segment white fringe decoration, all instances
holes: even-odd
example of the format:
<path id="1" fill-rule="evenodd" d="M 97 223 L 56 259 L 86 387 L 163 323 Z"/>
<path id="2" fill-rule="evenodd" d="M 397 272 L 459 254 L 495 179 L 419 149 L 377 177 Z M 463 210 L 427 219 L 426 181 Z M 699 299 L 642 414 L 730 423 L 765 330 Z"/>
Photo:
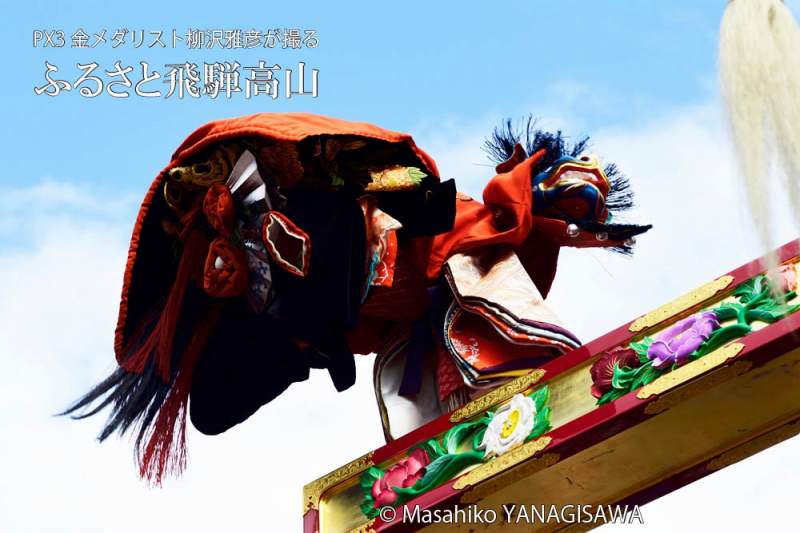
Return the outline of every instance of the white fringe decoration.
<path id="1" fill-rule="evenodd" d="M 725 10 L 720 31 L 720 78 L 722 93 L 731 127 L 741 173 L 744 180 L 751 211 L 761 239 L 767 251 L 775 247 L 770 216 L 770 202 L 783 197 L 789 202 L 798 228 L 800 228 L 800 116 L 800 30 L 789 9 L 779 0 L 730 0 Z M 771 258 L 769 266 L 774 266 L 775 258 Z"/>

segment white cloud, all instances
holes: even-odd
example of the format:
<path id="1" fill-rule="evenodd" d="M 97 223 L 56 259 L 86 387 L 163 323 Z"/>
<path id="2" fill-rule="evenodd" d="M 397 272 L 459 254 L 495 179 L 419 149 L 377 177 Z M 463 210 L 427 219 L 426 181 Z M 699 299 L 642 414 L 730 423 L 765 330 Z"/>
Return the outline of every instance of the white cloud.
<path id="1" fill-rule="evenodd" d="M 382 443 L 371 386 L 371 358 L 359 359 L 359 384 L 337 395 L 324 372 L 315 372 L 309 382 L 298 384 L 237 429 L 211 439 L 190 431 L 190 466 L 184 477 L 158 490 L 147 489 L 136 477 L 129 440 L 112 438 L 101 446 L 92 441 L 103 422 L 98 419 L 76 422 L 51 416 L 113 368 L 112 341 L 123 267 L 138 194 L 113 201 L 85 187 L 53 182 L 2 191 L 0 239 L 14 233 L 14 246 L 0 249 L 0 353 L 4 359 L 0 375 L 0 422 L 5 432 L 0 444 L 0 511 L 6 531 L 299 531 L 302 485 Z M 598 153 L 612 157 L 633 179 L 640 206 L 632 218 L 653 223 L 656 229 L 642 238 L 635 258 L 625 259 L 597 250 L 565 250 L 551 300 L 554 307 L 586 341 L 760 254 L 737 190 L 717 117 L 711 107 L 682 110 L 651 124 L 593 132 Z M 788 507 L 798 469 L 796 438 L 659 500 L 643 509 L 648 528 L 685 531 L 759 526 Z M 476 197 L 493 172 L 480 150 L 483 137 L 497 121 L 495 116 L 476 123 L 451 122 L 424 129 L 417 140 L 439 163 L 444 176 L 458 176 L 461 186 Z M 549 123 L 565 127 L 570 121 L 556 118 Z M 783 228 L 782 241 L 793 237 L 791 229 Z M 433 131 L 450 132 L 448 137 L 432 135 Z"/>
<path id="2" fill-rule="evenodd" d="M 54 182 L 25 189 L 5 190 L 5 197 L 22 201 L 5 203 L 6 215 L 25 220 L 26 226 L 14 226 L 15 244 L 0 251 L 0 305 L 0 400 L 5 407 L 0 412 L 3 437 L 0 441 L 0 510 L 4 531 L 100 532 L 105 531 L 291 531 L 299 529 L 302 485 L 382 442 L 377 411 L 371 400 L 370 359 L 359 360 L 360 384 L 343 394 L 337 394 L 324 372 L 318 370 L 309 382 L 296 385 L 247 423 L 219 437 L 204 437 L 190 428 L 190 467 L 182 479 L 166 483 L 162 490 L 148 489 L 136 476 L 130 440 L 113 437 L 100 446 L 94 440 L 102 425 L 101 417 L 78 421 L 52 417 L 114 368 L 113 335 L 129 235 L 135 214 L 135 202 L 123 202 L 112 208 L 83 187 Z M 334 417 L 331 413 L 348 413 L 344 418 Z M 75 211 L 54 217 L 73 206 Z"/>

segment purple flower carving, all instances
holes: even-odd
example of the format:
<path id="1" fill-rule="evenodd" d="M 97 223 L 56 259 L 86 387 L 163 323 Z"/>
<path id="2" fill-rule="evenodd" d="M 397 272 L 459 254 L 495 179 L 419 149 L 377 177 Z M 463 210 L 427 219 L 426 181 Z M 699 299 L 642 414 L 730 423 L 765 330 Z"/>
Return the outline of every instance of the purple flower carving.
<path id="1" fill-rule="evenodd" d="M 682 364 L 687 360 L 689 355 L 697 349 L 710 335 L 714 331 L 720 327 L 719 318 L 711 311 L 706 311 L 689 317 L 677 323 L 669 329 L 657 336 L 647 350 L 647 355 L 652 361 L 652 366 L 659 370 L 675 363 Z"/>

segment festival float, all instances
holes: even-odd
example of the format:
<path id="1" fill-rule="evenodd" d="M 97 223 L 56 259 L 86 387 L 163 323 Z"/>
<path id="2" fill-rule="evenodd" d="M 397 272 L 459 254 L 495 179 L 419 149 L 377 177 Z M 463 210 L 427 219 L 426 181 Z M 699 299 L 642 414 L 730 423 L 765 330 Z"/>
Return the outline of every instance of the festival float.
<path id="1" fill-rule="evenodd" d="M 564 524 L 564 515 L 553 517 L 548 510 L 574 506 L 641 505 L 800 433 L 800 338 L 795 331 L 800 327 L 800 300 L 797 296 L 799 240 L 778 249 L 777 283 L 764 273 L 761 261 L 752 261 L 600 337 L 493 390 L 419 428 L 306 485 L 303 496 L 305 531 L 427 531 L 468 530 L 551 531 L 566 527 L 592 528 L 592 524 Z M 495 510 L 497 519 L 487 524 L 425 523 L 425 511 L 465 509 L 472 507 Z M 538 509 L 545 519 L 506 522 L 509 502 Z M 391 521 L 382 520 L 378 512 L 385 504 L 399 508 Z"/>
<path id="2" fill-rule="evenodd" d="M 558 520 L 445 524 L 399 519 L 406 512 L 444 512 L 473 504 L 502 516 L 504 504 L 562 509 L 568 506 L 640 505 L 800 433 L 798 261 L 800 242 L 792 242 L 584 345 L 546 303 L 562 247 L 599 248 L 628 255 L 651 226 L 623 220 L 634 199 L 632 186 L 619 167 L 592 154 L 588 140 L 541 129 L 533 118 L 504 122 L 488 136 L 484 149 L 495 165 L 479 201 L 457 190 L 455 180 L 440 175 L 434 160 L 408 135 L 369 124 L 304 113 L 262 113 L 206 123 L 188 136 L 154 180 L 139 211 L 129 249 L 115 338 L 116 371 L 64 412 L 80 419 L 111 408 L 100 439 L 133 429 L 140 476 L 155 485 L 186 468 L 186 421 L 206 435 L 219 434 L 242 422 L 315 368 L 326 369 L 339 392 L 355 383 L 355 354 L 374 354 L 373 388 L 387 444 L 307 484 L 303 491 L 303 522 L 306 533 L 470 529 L 551 530 L 575 526 Z M 800 121 L 788 121 L 787 83 L 765 59 L 787 53 L 785 44 L 800 35 L 786 7 L 772 0 L 735 0 L 729 4 L 721 35 L 724 88 L 743 173 L 754 190 L 767 182 L 761 136 L 775 132 L 778 162 L 790 175 L 800 168 Z M 743 29 L 762 41 L 762 54 L 752 55 Z"/>

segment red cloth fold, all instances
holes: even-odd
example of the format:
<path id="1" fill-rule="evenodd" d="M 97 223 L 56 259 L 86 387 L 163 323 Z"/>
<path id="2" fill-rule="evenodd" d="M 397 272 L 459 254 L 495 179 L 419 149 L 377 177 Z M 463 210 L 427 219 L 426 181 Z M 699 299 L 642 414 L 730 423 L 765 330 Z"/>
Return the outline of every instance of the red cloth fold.
<path id="1" fill-rule="evenodd" d="M 235 208 L 233 198 L 227 186 L 221 183 L 217 183 L 209 187 L 204 198 L 203 209 L 209 224 L 223 237 L 229 238 L 232 234 L 235 221 Z"/>
<path id="2" fill-rule="evenodd" d="M 231 243 L 225 238 L 216 238 L 209 246 L 204 268 L 203 283 L 203 289 L 211 296 L 221 298 L 227 298 L 239 296 L 246 290 L 248 281 L 248 267 L 245 252 Z"/>
<path id="3" fill-rule="evenodd" d="M 485 246 L 503 244 L 518 248 L 529 235 L 533 226 L 532 207 L 531 174 L 533 168 L 544 155 L 544 151 L 539 151 L 509 171 L 498 174 L 490 180 L 483 192 L 483 203 L 461 196 L 457 198 L 455 223 L 452 231 L 418 242 L 416 246 L 415 255 L 419 266 L 429 279 L 433 280 L 439 277 L 443 265 L 447 258 L 454 254 Z"/>
<path id="4" fill-rule="evenodd" d="M 125 359 L 126 348 L 146 312 L 156 304 L 161 295 L 155 290 L 143 290 L 142 286 L 166 286 L 174 273 L 166 269 L 160 271 L 141 268 L 141 263 L 165 260 L 166 256 L 163 252 L 160 257 L 153 258 L 153 253 L 159 253 L 163 249 L 146 242 L 164 238 L 160 226 L 151 220 L 160 210 L 151 209 L 163 194 L 163 185 L 169 170 L 220 141 L 242 137 L 259 137 L 272 140 L 294 142 L 317 135 L 347 135 L 360 136 L 395 143 L 405 144 L 420 161 L 427 174 L 438 177 L 438 170 L 433 159 L 416 145 L 410 135 L 381 128 L 370 124 L 305 113 L 261 113 L 251 115 L 209 122 L 192 132 L 174 153 L 170 162 L 154 179 L 141 205 L 131 238 L 124 278 L 114 344 L 117 361 L 122 364 Z M 130 287 L 137 287 L 133 294 Z"/>

